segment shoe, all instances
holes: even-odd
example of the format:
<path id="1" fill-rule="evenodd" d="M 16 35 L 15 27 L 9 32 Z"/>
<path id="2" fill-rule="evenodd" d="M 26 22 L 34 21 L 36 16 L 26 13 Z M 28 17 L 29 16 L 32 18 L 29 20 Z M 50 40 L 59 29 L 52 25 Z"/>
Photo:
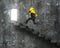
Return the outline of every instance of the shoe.
<path id="1" fill-rule="evenodd" d="M 25 24 L 27 23 L 25 22 L 24 22 Z"/>
<path id="2" fill-rule="evenodd" d="M 33 23 L 36 24 L 38 23 Z"/>

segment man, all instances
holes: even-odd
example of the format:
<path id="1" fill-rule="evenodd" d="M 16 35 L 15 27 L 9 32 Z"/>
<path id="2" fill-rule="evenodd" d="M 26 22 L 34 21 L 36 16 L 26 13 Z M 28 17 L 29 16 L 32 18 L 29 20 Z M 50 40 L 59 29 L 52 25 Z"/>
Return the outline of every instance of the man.
<path id="1" fill-rule="evenodd" d="M 34 24 L 36 24 L 35 19 L 37 16 L 36 12 L 34 7 L 30 7 L 29 9 L 29 13 L 31 16 L 31 18 L 28 18 L 25 23 L 27 24 L 29 20 L 32 20 Z"/>

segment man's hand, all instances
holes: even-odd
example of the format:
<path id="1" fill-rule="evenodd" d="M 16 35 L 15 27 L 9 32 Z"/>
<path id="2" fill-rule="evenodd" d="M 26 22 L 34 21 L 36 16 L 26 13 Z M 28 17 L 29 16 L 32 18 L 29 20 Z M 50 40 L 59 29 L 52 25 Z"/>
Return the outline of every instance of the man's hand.
<path id="1" fill-rule="evenodd" d="M 27 13 L 31 14 L 30 11 Z"/>
<path id="2" fill-rule="evenodd" d="M 35 14 L 36 17 L 39 15 Z"/>
<path id="3" fill-rule="evenodd" d="M 29 10 L 29 14 L 32 14 L 30 12 Z"/>

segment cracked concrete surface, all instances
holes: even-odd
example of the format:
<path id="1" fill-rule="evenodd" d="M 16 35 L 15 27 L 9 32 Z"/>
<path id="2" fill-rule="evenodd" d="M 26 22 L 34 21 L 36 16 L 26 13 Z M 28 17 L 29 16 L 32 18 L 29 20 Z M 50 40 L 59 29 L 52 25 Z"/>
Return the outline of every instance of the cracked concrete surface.
<path id="1" fill-rule="evenodd" d="M 57 15 L 58 14 L 59 14 L 60 16 L 60 14 L 55 11 L 57 10 L 55 8 L 57 7 L 55 6 L 57 2 L 58 3 L 60 4 L 60 1 L 58 0 L 59 1 L 55 0 L 51 1 L 53 0 L 40 0 L 42 1 L 40 5 L 40 1 L 38 0 L 27 0 L 29 1 L 25 0 L 20 0 L 20 3 L 19 0 L 1 0 L 0 3 L 0 42 L 1 48 L 4 46 L 6 46 L 4 45 L 3 44 L 4 39 L 6 44 L 6 45 L 7 46 L 3 48 L 7 48 L 6 47 L 8 48 L 39 48 L 39 47 L 43 48 L 47 47 L 45 48 L 57 48 L 54 46 L 50 45 L 50 44 L 43 41 L 39 39 L 37 39 L 34 37 L 32 36 L 34 35 L 29 35 L 22 31 L 18 31 L 13 28 L 13 25 L 10 24 L 10 16 L 7 14 L 9 9 L 11 9 L 15 2 L 17 2 L 18 6 L 19 13 L 19 17 L 18 22 L 21 23 L 19 22 L 24 22 L 28 17 L 26 19 L 26 16 L 30 16 L 29 17 L 31 16 L 27 14 L 28 8 L 33 5 L 37 10 L 38 15 L 39 15 L 36 20 L 39 19 L 39 20 L 41 24 L 39 26 L 35 26 L 32 22 L 29 22 L 28 25 L 29 26 L 32 28 L 33 28 L 37 31 L 39 31 L 42 35 L 43 33 L 46 38 L 51 38 L 52 39 L 51 42 L 55 42 L 54 41 L 60 44 L 60 33 L 58 32 L 59 30 L 59 25 L 58 28 L 57 26 L 58 30 L 57 32 L 56 29 L 54 28 L 55 26 L 54 25 L 55 19 L 56 21 L 56 16 L 59 16 Z M 47 5 L 49 5 L 49 3 L 52 3 L 54 5 L 52 7 Z M 59 7 L 60 9 L 60 6 L 56 8 L 59 9 L 59 12 L 60 12 L 60 10 Z M 24 7 L 24 5 L 26 7 L 26 11 Z M 52 11 L 52 15 L 51 13 Z M 56 13 L 57 13 L 57 14 L 54 14 Z"/>

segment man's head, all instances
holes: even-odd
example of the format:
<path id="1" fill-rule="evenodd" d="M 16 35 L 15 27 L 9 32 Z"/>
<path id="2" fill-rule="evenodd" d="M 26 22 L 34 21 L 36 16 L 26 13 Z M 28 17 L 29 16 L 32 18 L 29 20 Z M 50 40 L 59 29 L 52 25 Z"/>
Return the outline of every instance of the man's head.
<path id="1" fill-rule="evenodd" d="M 29 10 L 30 13 L 35 13 L 35 8 L 34 7 L 30 7 Z"/>
<path id="2" fill-rule="evenodd" d="M 34 7 L 30 7 L 29 10 L 29 11 L 34 10 L 36 9 Z"/>

